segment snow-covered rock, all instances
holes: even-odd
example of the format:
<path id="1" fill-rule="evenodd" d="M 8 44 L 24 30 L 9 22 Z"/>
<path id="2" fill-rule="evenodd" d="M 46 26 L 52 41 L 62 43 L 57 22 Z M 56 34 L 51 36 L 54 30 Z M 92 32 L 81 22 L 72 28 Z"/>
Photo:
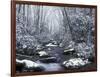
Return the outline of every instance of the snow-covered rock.
<path id="1" fill-rule="evenodd" d="M 17 64 L 18 63 L 22 63 L 26 65 L 24 66 L 28 68 L 34 67 L 36 67 L 40 66 L 40 65 L 30 60 L 24 59 L 25 60 L 20 60 L 16 59 Z"/>
<path id="2" fill-rule="evenodd" d="M 37 53 L 41 56 L 49 55 L 48 54 L 48 53 L 44 51 L 41 51 Z"/>
<path id="3" fill-rule="evenodd" d="M 40 51 L 36 53 L 38 54 L 36 55 L 39 55 L 41 57 L 48 57 L 49 56 L 47 52 L 45 51 Z"/>
<path id="4" fill-rule="evenodd" d="M 21 61 L 26 64 L 24 65 L 28 68 L 36 67 L 40 66 L 40 65 L 32 61 L 28 60 L 23 60 Z"/>
<path id="5" fill-rule="evenodd" d="M 30 70 L 31 72 L 31 70 L 36 71 L 38 70 L 39 71 L 43 70 L 43 67 L 39 64 L 30 60 L 24 59 L 25 60 L 20 60 L 16 59 L 16 63 L 17 61 L 19 65 L 20 63 L 25 65 L 23 67 L 22 69 L 24 69 L 28 71 Z"/>
<path id="6" fill-rule="evenodd" d="M 68 68 L 69 67 L 75 68 L 83 66 L 90 63 L 88 60 L 89 59 L 84 60 L 80 58 L 74 58 L 72 59 L 67 60 L 69 61 L 65 61 L 64 60 L 63 65 Z"/>

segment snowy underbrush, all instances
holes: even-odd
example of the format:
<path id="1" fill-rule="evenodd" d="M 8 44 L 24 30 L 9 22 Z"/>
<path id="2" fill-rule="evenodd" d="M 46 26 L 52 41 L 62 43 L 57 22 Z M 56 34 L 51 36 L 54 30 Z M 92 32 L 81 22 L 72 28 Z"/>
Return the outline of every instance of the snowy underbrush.
<path id="1" fill-rule="evenodd" d="M 95 54 L 94 53 L 94 46 L 93 45 L 89 46 L 85 44 L 87 43 L 80 43 L 76 46 L 75 50 L 76 48 L 77 54 L 78 57 L 88 59 L 89 58 L 93 58 Z"/>
<path id="2" fill-rule="evenodd" d="M 65 48 L 64 52 L 68 53 L 70 50 L 70 53 L 73 49 L 75 51 L 73 55 L 77 57 L 75 58 L 80 58 L 83 59 L 81 58 L 87 59 L 92 62 L 94 62 L 95 53 L 94 46 L 93 44 L 89 45 L 88 45 L 84 42 L 78 43 L 76 44 L 75 42 L 71 41 L 68 47 Z"/>
<path id="3" fill-rule="evenodd" d="M 36 47 L 38 43 L 37 42 L 37 41 L 34 36 L 30 36 L 28 35 L 26 36 L 20 36 L 16 38 L 16 43 L 17 41 L 16 45 L 17 49 L 20 48 L 32 48 Z"/>

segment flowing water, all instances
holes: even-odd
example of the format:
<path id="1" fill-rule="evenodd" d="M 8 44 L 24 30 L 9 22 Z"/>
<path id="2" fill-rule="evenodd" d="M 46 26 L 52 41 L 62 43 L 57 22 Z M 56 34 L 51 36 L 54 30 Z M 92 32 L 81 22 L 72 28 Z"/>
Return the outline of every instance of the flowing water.
<path id="1" fill-rule="evenodd" d="M 65 69 L 58 63 L 46 63 L 36 62 L 38 63 L 46 69 L 43 71 L 47 71 L 45 72 L 50 71 L 60 71 Z"/>

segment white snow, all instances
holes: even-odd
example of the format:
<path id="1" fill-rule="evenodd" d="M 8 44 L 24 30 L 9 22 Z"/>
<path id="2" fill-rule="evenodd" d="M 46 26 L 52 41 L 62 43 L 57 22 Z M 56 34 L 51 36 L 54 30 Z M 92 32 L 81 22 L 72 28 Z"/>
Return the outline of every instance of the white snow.
<path id="1" fill-rule="evenodd" d="M 74 50 L 75 49 L 66 49 L 68 50 L 64 50 L 64 52 L 70 52 Z"/>
<path id="2" fill-rule="evenodd" d="M 73 51 L 75 49 L 69 49 L 69 51 Z"/>
<path id="3" fill-rule="evenodd" d="M 23 63 L 22 60 L 20 60 L 16 59 L 16 62 L 19 63 Z"/>
<path id="4" fill-rule="evenodd" d="M 71 59 L 67 61 L 64 61 L 63 64 L 64 65 L 67 67 L 71 66 L 72 67 L 76 67 L 83 66 L 91 62 L 88 61 L 88 59 L 84 60 L 80 58 L 73 58 L 75 59 Z"/>
<path id="5" fill-rule="evenodd" d="M 64 60 L 63 65 L 65 65 L 67 61 L 65 61 Z"/>
<path id="6" fill-rule="evenodd" d="M 40 66 L 40 65 L 32 61 L 24 59 L 25 60 L 20 60 L 16 59 L 16 62 L 23 63 L 25 63 L 25 67 L 29 68 L 33 67 L 37 67 Z"/>
<path id="7" fill-rule="evenodd" d="M 23 47 L 24 48 L 28 47 L 24 44 Z"/>
<path id="8" fill-rule="evenodd" d="M 40 65 L 32 61 L 28 60 L 22 60 L 23 63 L 25 63 L 26 67 L 30 68 L 31 67 L 38 67 Z"/>
<path id="9" fill-rule="evenodd" d="M 58 46 L 51 43 L 50 43 L 45 46 L 49 47 L 48 46 L 54 47 Z"/>
<path id="10" fill-rule="evenodd" d="M 41 51 L 39 52 L 38 52 L 40 56 L 48 55 L 45 51 Z"/>

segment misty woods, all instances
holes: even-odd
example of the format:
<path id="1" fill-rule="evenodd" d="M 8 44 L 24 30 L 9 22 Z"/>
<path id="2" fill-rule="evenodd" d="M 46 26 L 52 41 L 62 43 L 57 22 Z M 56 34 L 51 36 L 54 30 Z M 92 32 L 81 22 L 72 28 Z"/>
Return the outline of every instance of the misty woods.
<path id="1" fill-rule="evenodd" d="M 93 62 L 95 56 L 94 49 L 94 35 L 95 27 L 94 29 L 95 21 L 94 23 L 95 15 L 95 9 L 91 8 L 87 8 L 69 7 L 63 7 L 53 6 L 35 5 L 17 4 L 16 7 L 16 58 L 20 60 L 27 59 L 25 60 L 30 60 L 34 62 L 38 63 L 39 61 L 44 62 L 44 61 L 48 63 L 49 61 L 50 63 L 54 62 L 61 63 L 59 64 L 63 65 L 63 62 L 68 61 L 71 59 L 73 59 L 73 63 L 74 61 L 73 57 L 75 60 L 83 61 L 88 59 L 88 61 Z M 74 66 L 73 64 L 72 66 Z M 65 63 L 64 64 L 65 66 Z"/>

